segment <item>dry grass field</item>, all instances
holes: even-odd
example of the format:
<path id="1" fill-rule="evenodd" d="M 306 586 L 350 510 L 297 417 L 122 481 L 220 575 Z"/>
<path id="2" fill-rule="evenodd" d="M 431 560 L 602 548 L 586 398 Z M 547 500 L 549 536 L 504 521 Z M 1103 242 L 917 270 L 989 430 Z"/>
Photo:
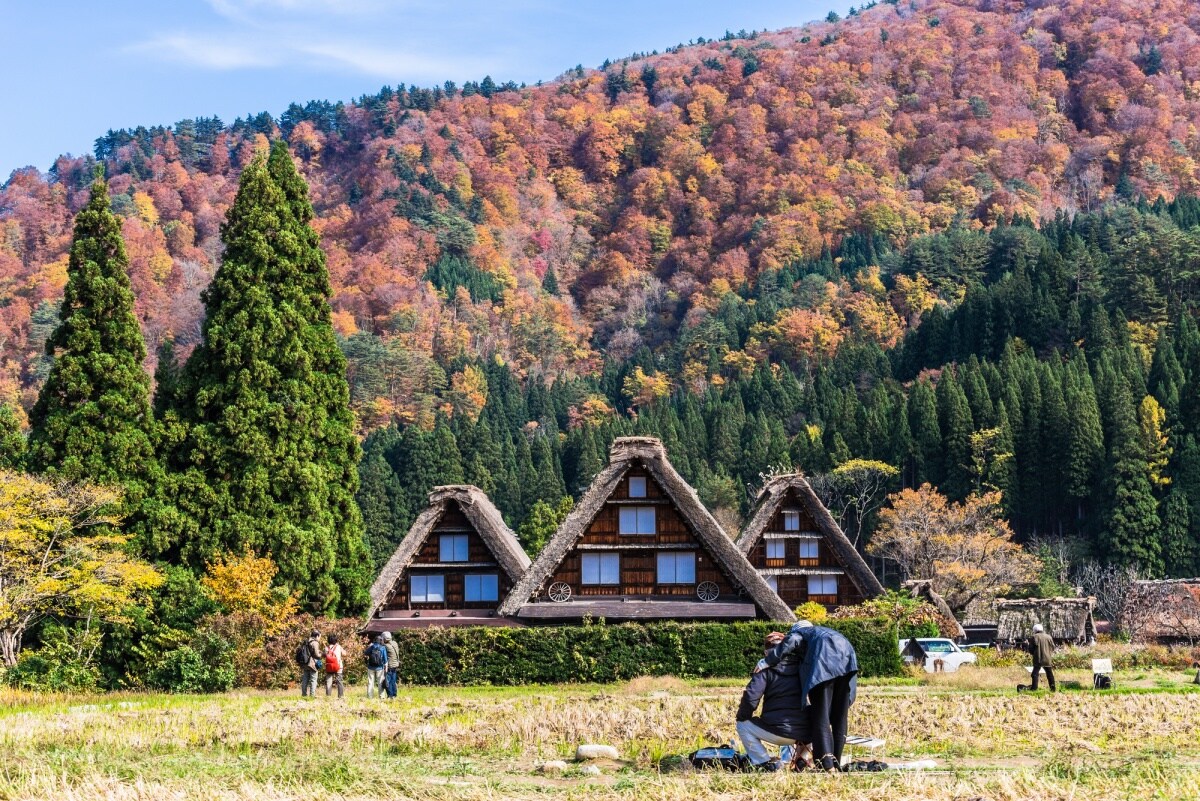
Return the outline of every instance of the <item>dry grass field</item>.
<path id="1" fill-rule="evenodd" d="M 0 799 L 367 799 L 620 799 L 624 801 L 687 801 L 703 799 L 879 799 L 1200 799 L 1200 691 L 1184 673 L 1118 674 L 1116 691 L 1067 690 L 1056 695 L 1018 696 L 1011 688 L 1025 675 L 1021 669 L 984 668 L 947 676 L 865 683 L 852 713 L 852 730 L 888 738 L 884 759 L 934 758 L 939 768 L 919 773 L 823 775 L 738 775 L 687 770 L 679 757 L 698 746 L 729 740 L 740 686 L 733 682 L 685 682 L 669 678 L 641 679 L 621 685 L 512 688 L 406 688 L 397 704 L 369 701 L 354 687 L 346 700 L 304 700 L 286 693 L 233 693 L 221 696 L 108 695 L 91 697 L 41 696 L 0 691 Z M 600 763 L 600 775 L 591 775 L 570 760 L 581 741 L 617 746 L 620 761 Z M 538 765 L 557 758 L 569 761 L 564 773 L 543 774 Z M 1067 671 L 1062 680 L 1081 683 L 1089 677 Z"/>

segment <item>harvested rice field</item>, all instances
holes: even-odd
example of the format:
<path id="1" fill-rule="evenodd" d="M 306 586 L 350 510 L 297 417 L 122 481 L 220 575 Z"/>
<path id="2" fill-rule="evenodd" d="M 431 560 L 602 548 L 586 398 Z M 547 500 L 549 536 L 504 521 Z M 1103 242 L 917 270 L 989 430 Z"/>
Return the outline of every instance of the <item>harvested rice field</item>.
<path id="1" fill-rule="evenodd" d="M 285 692 L 190 696 L 131 694 L 52 696 L 0 691 L 0 799 L 384 799 L 621 799 L 625 801 L 688 801 L 692 799 L 879 799 L 1200 799 L 1200 690 L 1189 673 L 1161 672 L 1118 674 L 1113 691 L 1086 690 L 1088 676 L 1064 671 L 1065 692 L 1019 697 L 1012 689 L 1025 673 L 1019 669 L 987 668 L 951 675 L 864 683 L 851 714 L 851 732 L 887 738 L 880 758 L 891 763 L 932 758 L 938 767 L 926 771 L 836 775 L 733 774 L 692 770 L 681 757 L 699 746 L 727 742 L 734 736 L 733 717 L 741 687 L 735 682 L 644 678 L 623 684 L 512 688 L 405 688 L 395 703 L 365 699 L 363 688 L 349 688 L 348 699 L 303 699 Z M 583 765 L 573 760 L 580 743 L 612 744 L 620 758 Z M 543 770 L 545 762 L 566 761 L 565 769 Z"/>

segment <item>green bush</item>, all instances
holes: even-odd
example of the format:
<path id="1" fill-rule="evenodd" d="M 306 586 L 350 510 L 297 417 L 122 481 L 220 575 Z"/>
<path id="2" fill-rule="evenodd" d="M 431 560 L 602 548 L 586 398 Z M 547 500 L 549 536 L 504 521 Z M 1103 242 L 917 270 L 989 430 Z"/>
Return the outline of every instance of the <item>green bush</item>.
<path id="1" fill-rule="evenodd" d="M 50 624 L 41 631 L 41 647 L 35 650 L 25 650 L 20 655 L 17 665 L 4 673 L 4 682 L 11 686 L 29 690 L 56 691 L 84 691 L 96 689 L 102 677 L 93 657 L 100 643 L 100 636 L 96 631 L 79 627 L 67 628 L 57 624 Z"/>
<path id="2" fill-rule="evenodd" d="M 587 625 L 580 627 L 424 629 L 395 632 L 402 654 L 400 677 L 405 683 L 423 685 L 466 684 L 508 685 L 542 683 L 622 681 L 643 675 L 673 675 L 690 678 L 745 677 L 761 655 L 764 636 L 780 626 L 770 622 L 691 624 L 668 622 L 651 624 Z M 832 622 L 830 626 L 844 633 L 856 647 L 863 676 L 902 676 L 895 624 L 883 619 Z"/>
<path id="3" fill-rule="evenodd" d="M 196 635 L 190 643 L 166 652 L 149 670 L 146 677 L 146 684 L 152 688 L 179 693 L 225 692 L 234 686 L 236 674 L 234 670 L 232 648 L 228 642 L 209 633 L 201 632 Z"/>

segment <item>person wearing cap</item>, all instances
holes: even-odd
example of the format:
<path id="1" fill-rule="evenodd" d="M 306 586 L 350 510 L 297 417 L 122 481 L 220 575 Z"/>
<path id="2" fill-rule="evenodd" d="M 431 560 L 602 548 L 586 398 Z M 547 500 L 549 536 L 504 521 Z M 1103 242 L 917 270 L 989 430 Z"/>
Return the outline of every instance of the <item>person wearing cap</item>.
<path id="1" fill-rule="evenodd" d="M 385 677 L 386 694 L 389 699 L 394 699 L 397 694 L 398 669 L 400 664 L 400 652 L 391 632 L 385 631 L 382 636 L 387 656 L 387 665 Z"/>
<path id="2" fill-rule="evenodd" d="M 1042 624 L 1038 623 L 1033 626 L 1033 633 L 1027 644 L 1027 648 L 1033 659 L 1031 691 L 1038 691 L 1041 670 L 1045 671 L 1048 685 L 1051 692 L 1056 692 L 1056 684 L 1053 672 L 1053 654 L 1055 646 L 1052 637 L 1045 632 Z"/>
<path id="3" fill-rule="evenodd" d="M 810 742 L 809 714 L 802 701 L 799 660 L 788 656 L 775 666 L 754 672 L 743 693 L 736 717 L 736 729 L 753 769 L 772 772 L 780 770 L 781 764 L 772 759 L 764 744 L 787 745 Z M 767 653 L 787 637 L 782 632 L 771 632 L 765 638 L 764 649 Z M 761 713 L 755 715 L 761 700 Z"/>
<path id="4" fill-rule="evenodd" d="M 785 639 L 769 651 L 756 667 L 755 672 L 776 666 L 790 655 L 800 661 L 801 711 L 811 705 L 809 721 L 813 740 L 813 752 L 826 772 L 839 772 L 846 738 L 849 708 L 855 699 L 859 668 L 854 647 L 842 634 L 832 629 L 815 625 L 802 619 L 790 629 Z"/>

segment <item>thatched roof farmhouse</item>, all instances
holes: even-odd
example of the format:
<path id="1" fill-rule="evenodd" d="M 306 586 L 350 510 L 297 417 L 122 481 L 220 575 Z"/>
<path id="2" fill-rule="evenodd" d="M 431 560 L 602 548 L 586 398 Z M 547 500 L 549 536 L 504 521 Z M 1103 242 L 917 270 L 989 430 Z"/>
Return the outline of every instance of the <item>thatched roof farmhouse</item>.
<path id="1" fill-rule="evenodd" d="M 832 607 L 858 603 L 883 592 L 881 584 L 803 476 L 794 473 L 771 477 L 760 491 L 754 508 L 736 543 L 738 548 L 787 604 L 793 607 L 810 600 Z"/>
<path id="2" fill-rule="evenodd" d="M 505 524 L 500 513 L 483 492 L 472 485 L 435 486 L 429 497 L 429 505 L 422 511 L 381 572 L 371 590 L 371 604 L 365 631 L 369 632 L 436 625 L 512 625 L 496 613 L 497 607 L 531 563 L 511 530 Z"/>
<path id="3" fill-rule="evenodd" d="M 627 620 L 679 619 L 690 620 L 734 620 L 760 617 L 790 622 L 795 616 L 741 553 L 697 497 L 695 490 L 672 468 L 661 440 L 647 437 L 616 438 L 607 464 L 497 611 L 524 621 L 550 622 L 586 619 Z"/>

